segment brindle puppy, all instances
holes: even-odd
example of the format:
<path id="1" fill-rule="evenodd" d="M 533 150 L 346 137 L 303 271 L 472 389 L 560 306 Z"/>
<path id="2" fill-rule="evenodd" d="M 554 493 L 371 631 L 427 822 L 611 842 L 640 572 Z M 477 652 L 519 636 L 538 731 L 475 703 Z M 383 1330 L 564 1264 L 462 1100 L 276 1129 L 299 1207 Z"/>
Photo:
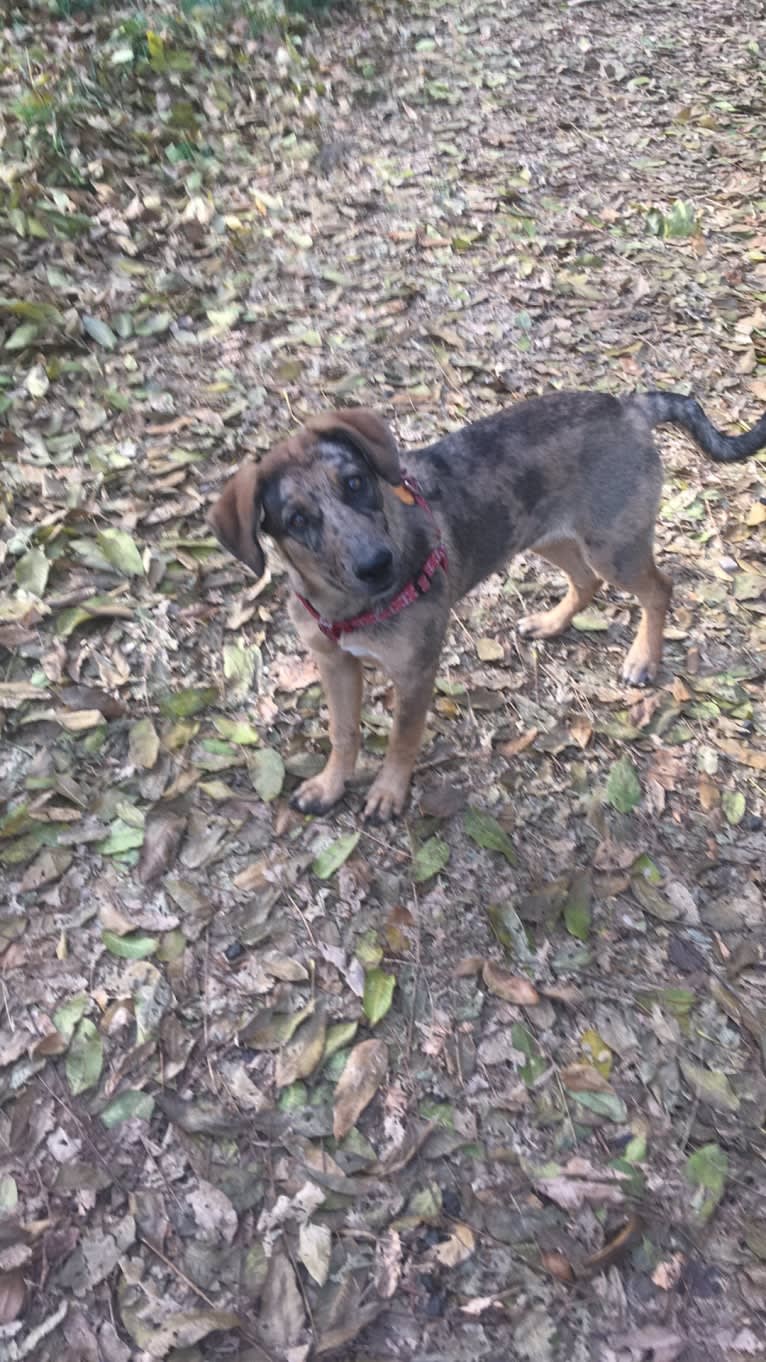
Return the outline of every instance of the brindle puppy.
<path id="1" fill-rule="evenodd" d="M 517 627 L 524 636 L 545 640 L 563 631 L 605 580 L 637 597 L 642 608 L 639 629 L 623 666 L 623 679 L 632 686 L 653 680 L 659 666 L 671 584 L 654 563 L 653 538 L 663 473 L 650 431 L 666 422 L 684 427 L 711 458 L 724 462 L 748 458 L 766 444 L 766 416 L 750 431 L 733 438 L 717 431 L 693 399 L 674 393 L 654 392 L 620 399 L 600 393 L 558 393 L 521 403 L 407 455 L 407 473 L 416 480 L 422 499 L 407 491 L 394 434 L 375 413 L 361 409 L 321 414 L 272 450 L 259 464 L 246 462 L 229 482 L 211 512 L 210 521 L 223 545 L 260 575 L 265 570 L 260 534 L 271 537 L 284 559 L 293 591 L 289 610 L 302 638 L 316 656 L 328 702 L 332 751 L 324 770 L 298 789 L 292 802 L 304 813 L 324 813 L 342 796 L 358 755 L 363 660 L 378 664 L 395 683 L 395 718 L 385 763 L 369 791 L 365 815 L 387 817 L 402 812 L 420 743 L 451 607 L 470 589 L 522 550 L 533 549 L 562 570 L 570 581 L 566 595 L 553 609 L 521 618 Z"/>

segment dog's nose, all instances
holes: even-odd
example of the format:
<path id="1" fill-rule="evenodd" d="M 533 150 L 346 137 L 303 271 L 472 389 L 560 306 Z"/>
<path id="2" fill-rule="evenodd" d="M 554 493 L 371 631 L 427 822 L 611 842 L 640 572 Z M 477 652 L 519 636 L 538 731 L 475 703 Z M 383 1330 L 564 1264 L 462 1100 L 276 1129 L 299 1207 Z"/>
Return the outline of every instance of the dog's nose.
<path id="1" fill-rule="evenodd" d="M 393 555 L 389 549 L 381 546 L 370 550 L 365 557 L 359 559 L 355 564 L 355 573 L 360 580 L 373 584 L 378 583 L 386 579 L 391 571 L 393 563 Z"/>

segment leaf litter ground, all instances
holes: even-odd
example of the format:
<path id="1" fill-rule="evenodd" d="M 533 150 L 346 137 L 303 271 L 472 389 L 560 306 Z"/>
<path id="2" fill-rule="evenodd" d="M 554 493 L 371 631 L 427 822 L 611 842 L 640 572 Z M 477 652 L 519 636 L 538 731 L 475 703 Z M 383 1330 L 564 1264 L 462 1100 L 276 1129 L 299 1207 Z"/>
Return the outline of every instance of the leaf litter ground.
<path id="1" fill-rule="evenodd" d="M 557 595 L 556 577 L 529 558 L 462 604 L 449 637 L 408 818 L 394 828 L 360 829 L 360 791 L 330 819 L 309 823 L 287 810 L 289 790 L 320 764 L 327 739 L 316 677 L 287 624 L 281 576 L 254 585 L 205 535 L 203 513 L 225 474 L 319 405 L 370 402 L 393 419 L 404 447 L 550 387 L 693 387 L 721 425 L 751 423 L 766 401 L 766 246 L 763 179 L 765 57 L 758 5 L 499 4 L 420 3 L 338 10 L 321 25 L 257 34 L 245 21 L 91 13 L 64 23 L 13 5 L 4 48 L 3 384 L 2 797 L 0 1299 L 3 1356 L 54 1359 L 331 1357 L 726 1362 L 765 1357 L 764 800 L 766 745 L 763 459 L 718 472 L 673 433 L 661 436 L 668 477 L 658 539 L 677 583 L 664 672 L 656 691 L 627 691 L 615 680 L 635 605 L 607 594 L 566 638 L 546 646 L 518 642 L 513 620 Z M 365 765 L 374 767 L 389 729 L 390 695 L 378 681 L 365 708 Z"/>

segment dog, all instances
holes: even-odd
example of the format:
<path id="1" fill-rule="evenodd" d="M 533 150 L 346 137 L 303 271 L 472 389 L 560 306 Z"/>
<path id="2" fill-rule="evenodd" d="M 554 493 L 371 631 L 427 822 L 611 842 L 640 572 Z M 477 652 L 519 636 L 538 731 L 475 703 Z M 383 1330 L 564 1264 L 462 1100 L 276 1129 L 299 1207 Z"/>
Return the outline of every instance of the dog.
<path id="1" fill-rule="evenodd" d="M 325 814 L 342 796 L 359 754 L 363 661 L 377 664 L 395 684 L 395 716 L 385 761 L 366 798 L 365 818 L 385 819 L 402 813 L 421 741 L 451 607 L 472 588 L 523 550 L 532 550 L 562 570 L 568 579 L 567 595 L 553 608 L 521 618 L 517 628 L 526 638 L 548 639 L 560 634 L 589 603 L 603 580 L 639 598 L 640 625 L 621 672 L 625 683 L 642 686 L 656 678 L 672 584 L 654 563 L 653 536 L 661 497 L 662 469 L 651 431 L 664 423 L 681 426 L 715 462 L 745 460 L 766 444 L 766 415 L 749 432 L 729 437 L 712 425 L 695 399 L 672 392 L 652 391 L 623 398 L 596 392 L 554 393 L 522 402 L 407 454 L 405 473 L 396 439 L 385 422 L 370 409 L 350 409 L 321 413 L 257 462 L 243 463 L 210 511 L 210 524 L 223 546 L 260 576 L 265 566 L 261 537 L 272 539 L 285 563 L 292 590 L 289 611 L 301 637 L 316 658 L 328 704 L 331 752 L 323 771 L 300 786 L 291 802 L 305 814 Z"/>

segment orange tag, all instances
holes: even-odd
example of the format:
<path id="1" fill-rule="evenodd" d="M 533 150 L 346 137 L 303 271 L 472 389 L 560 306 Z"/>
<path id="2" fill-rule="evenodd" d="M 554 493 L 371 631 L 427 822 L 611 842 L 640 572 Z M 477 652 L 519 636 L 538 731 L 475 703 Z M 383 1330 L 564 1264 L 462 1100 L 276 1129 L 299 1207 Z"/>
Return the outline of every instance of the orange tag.
<path id="1" fill-rule="evenodd" d="M 401 483 L 393 487 L 393 492 L 402 503 L 410 506 L 414 504 L 415 499 L 411 491 Z"/>

